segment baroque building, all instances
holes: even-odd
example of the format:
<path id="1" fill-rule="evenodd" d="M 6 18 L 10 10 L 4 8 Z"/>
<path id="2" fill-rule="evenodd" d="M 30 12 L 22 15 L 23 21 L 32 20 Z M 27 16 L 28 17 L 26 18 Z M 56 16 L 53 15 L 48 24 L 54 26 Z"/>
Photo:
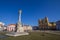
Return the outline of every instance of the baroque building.
<path id="1" fill-rule="evenodd" d="M 60 30 L 60 20 L 59 20 L 57 21 L 56 22 L 56 30 Z"/>
<path id="2" fill-rule="evenodd" d="M 56 29 L 56 25 L 55 22 L 50 22 L 48 21 L 48 17 L 43 18 L 45 19 L 39 19 L 38 22 L 39 29 L 45 30 L 52 29 L 52 30 Z"/>
<path id="3" fill-rule="evenodd" d="M 1 22 L 0 23 L 0 31 L 3 31 L 4 29 L 4 27 L 5 23 Z"/>
<path id="4" fill-rule="evenodd" d="M 7 31 L 12 32 L 14 32 L 16 29 L 15 30 L 16 24 L 9 24 L 7 27 Z"/>

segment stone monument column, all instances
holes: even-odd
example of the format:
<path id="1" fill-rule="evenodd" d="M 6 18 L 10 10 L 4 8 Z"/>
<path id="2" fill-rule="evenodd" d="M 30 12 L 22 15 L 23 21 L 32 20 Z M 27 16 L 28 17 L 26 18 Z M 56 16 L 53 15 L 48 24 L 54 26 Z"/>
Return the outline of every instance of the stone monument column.
<path id="1" fill-rule="evenodd" d="M 19 14 L 18 19 L 17 28 L 17 32 L 24 32 L 21 21 L 21 18 L 22 10 L 19 10 L 18 12 Z"/>
<path id="2" fill-rule="evenodd" d="M 18 20 L 21 24 L 21 18 L 22 10 L 19 10 L 18 13 L 19 13 Z"/>
<path id="3" fill-rule="evenodd" d="M 23 26 L 22 28 L 21 16 L 22 11 L 21 10 L 17 11 L 19 12 L 18 21 L 16 25 L 16 31 L 14 32 L 8 33 L 5 35 L 12 36 L 20 36 L 25 35 L 29 35 L 29 33 L 25 32 L 24 31 Z"/>

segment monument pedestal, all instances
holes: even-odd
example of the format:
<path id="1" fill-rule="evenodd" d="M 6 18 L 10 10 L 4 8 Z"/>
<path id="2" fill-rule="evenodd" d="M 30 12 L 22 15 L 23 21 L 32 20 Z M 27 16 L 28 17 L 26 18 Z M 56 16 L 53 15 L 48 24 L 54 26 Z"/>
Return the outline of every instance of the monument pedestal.
<path id="1" fill-rule="evenodd" d="M 25 35 L 29 35 L 29 33 L 25 32 L 13 32 L 5 34 L 9 36 L 15 36 L 13 37 Z"/>
<path id="2" fill-rule="evenodd" d="M 24 33 L 23 27 L 20 27 L 19 30 L 18 28 L 16 32 L 12 32 L 5 34 L 9 36 L 15 36 L 13 37 L 25 35 L 29 35 L 29 33 L 25 32 Z"/>

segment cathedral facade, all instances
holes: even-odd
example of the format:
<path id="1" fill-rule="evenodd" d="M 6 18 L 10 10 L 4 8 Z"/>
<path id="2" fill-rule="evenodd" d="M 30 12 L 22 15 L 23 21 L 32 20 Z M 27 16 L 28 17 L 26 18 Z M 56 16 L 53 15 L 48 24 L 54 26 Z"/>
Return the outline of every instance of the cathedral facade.
<path id="1" fill-rule="evenodd" d="M 38 25 L 40 30 L 52 30 L 56 29 L 56 24 L 54 22 L 50 22 L 48 21 L 48 17 L 43 18 L 45 19 L 39 19 L 38 21 Z"/>

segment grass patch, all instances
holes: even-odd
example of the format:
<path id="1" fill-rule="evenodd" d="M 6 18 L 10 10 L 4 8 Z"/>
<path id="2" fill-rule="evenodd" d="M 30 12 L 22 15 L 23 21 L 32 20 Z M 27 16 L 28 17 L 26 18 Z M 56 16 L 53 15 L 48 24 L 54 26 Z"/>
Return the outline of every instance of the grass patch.
<path id="1" fill-rule="evenodd" d="M 51 34 L 47 33 L 35 32 L 30 32 L 30 35 L 24 36 L 13 37 L 9 37 L 0 39 L 1 40 L 60 40 L 60 35 Z M 2 35 L 1 32 L 0 35 Z M 3 32 L 3 34 L 4 34 L 4 33 Z M 43 35 L 44 35 L 44 36 L 43 37 Z"/>

